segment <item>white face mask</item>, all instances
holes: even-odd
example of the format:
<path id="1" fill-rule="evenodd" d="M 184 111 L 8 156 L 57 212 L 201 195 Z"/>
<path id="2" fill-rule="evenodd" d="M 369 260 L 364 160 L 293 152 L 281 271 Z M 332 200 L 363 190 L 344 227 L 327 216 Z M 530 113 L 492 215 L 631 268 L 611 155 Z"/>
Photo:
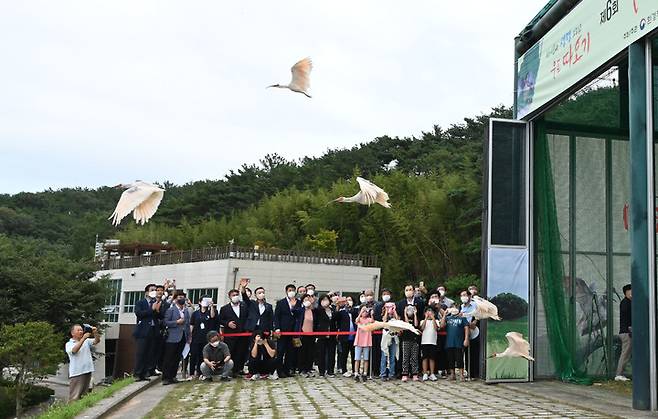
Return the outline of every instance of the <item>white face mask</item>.
<path id="1" fill-rule="evenodd" d="M 360 296 L 360 301 L 362 304 L 365 303 L 365 296 Z"/>
<path id="2" fill-rule="evenodd" d="M 264 300 L 265 298 L 265 293 L 261 292 L 260 292 L 256 294 L 258 300 Z"/>
<path id="3" fill-rule="evenodd" d="M 237 304 L 240 300 L 240 297 L 237 295 L 235 295 L 231 297 L 231 301 L 233 304 Z"/>
<path id="4" fill-rule="evenodd" d="M 414 292 L 412 291 L 405 291 L 405 296 L 408 298 L 412 298 L 414 296 Z"/>
<path id="5" fill-rule="evenodd" d="M 203 307 L 208 307 L 208 302 L 204 300 L 202 300 L 200 304 L 202 308 Z"/>
<path id="6" fill-rule="evenodd" d="M 314 294 L 314 289 L 308 289 L 307 292 L 308 295 L 313 296 Z"/>
<path id="7" fill-rule="evenodd" d="M 382 296 L 382 300 L 385 302 L 388 302 L 390 300 L 391 296 L 389 294 L 385 294 Z"/>
<path id="8" fill-rule="evenodd" d="M 303 303 L 304 307 L 309 308 L 311 306 L 311 302 L 309 301 L 304 301 Z"/>
<path id="9" fill-rule="evenodd" d="M 290 299 L 295 298 L 296 294 L 296 292 L 294 291 L 291 291 L 287 292 L 288 299 L 289 297 Z"/>
<path id="10" fill-rule="evenodd" d="M 461 296 L 460 298 L 462 303 L 467 303 L 469 301 L 469 297 L 465 296 Z"/>
<path id="11" fill-rule="evenodd" d="M 148 294 L 149 297 L 151 298 L 155 298 L 157 294 L 157 291 L 150 291 Z"/>
<path id="12" fill-rule="evenodd" d="M 446 294 L 445 290 L 439 290 L 439 294 L 441 297 L 445 296 L 445 292 Z"/>
<path id="13" fill-rule="evenodd" d="M 217 341 L 209 343 L 212 345 L 210 346 L 217 347 L 219 346 L 219 341 Z"/>

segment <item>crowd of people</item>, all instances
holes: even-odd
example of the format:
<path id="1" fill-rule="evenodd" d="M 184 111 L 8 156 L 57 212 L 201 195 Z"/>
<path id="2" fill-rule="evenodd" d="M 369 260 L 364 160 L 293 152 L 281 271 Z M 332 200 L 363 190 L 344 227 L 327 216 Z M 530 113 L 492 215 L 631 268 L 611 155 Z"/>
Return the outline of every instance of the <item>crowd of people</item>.
<path id="1" fill-rule="evenodd" d="M 137 322 L 134 332 L 136 354 L 134 375 L 137 380 L 148 380 L 153 376 L 162 375 L 162 383 L 166 385 L 178 382 L 177 374 L 182 365 L 184 379 L 229 380 L 236 376 L 251 380 L 266 379 L 282 379 L 298 375 L 304 377 L 333 377 L 337 374 L 360 381 L 379 378 L 383 381 L 398 379 L 405 381 L 435 381 L 439 379 L 464 380 L 466 370 L 471 378 L 479 377 L 479 342 L 477 320 L 471 317 L 475 307 L 470 298 L 479 290 L 473 285 L 460 292 L 458 304 L 446 296 L 446 288 L 441 286 L 429 292 L 421 281 L 420 285 L 407 284 L 404 289 L 404 298 L 394 302 L 391 290 L 382 289 L 378 299 L 373 290 L 364 290 L 357 300 L 334 291 L 318 296 L 314 283 L 304 286 L 286 285 L 284 297 L 272 304 L 268 301 L 264 287 L 249 288 L 249 279 L 243 278 L 238 288 L 228 291 L 228 303 L 220 306 L 207 294 L 194 303 L 170 281 L 162 285 L 150 284 L 145 287 L 145 297 L 135 304 Z M 410 323 L 419 331 L 419 335 L 410 330 L 396 331 L 386 329 L 375 331 L 360 327 L 376 321 L 385 322 L 394 319 Z"/>

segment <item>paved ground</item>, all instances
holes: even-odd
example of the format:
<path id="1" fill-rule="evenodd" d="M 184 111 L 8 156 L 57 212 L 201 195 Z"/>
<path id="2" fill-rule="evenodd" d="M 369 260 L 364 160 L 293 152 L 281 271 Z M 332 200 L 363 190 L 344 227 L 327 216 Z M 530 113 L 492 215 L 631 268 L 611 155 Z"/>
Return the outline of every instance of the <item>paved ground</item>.
<path id="1" fill-rule="evenodd" d="M 235 380 L 229 383 L 217 382 L 210 383 L 192 382 L 177 385 L 147 417 L 214 418 L 230 417 L 297 418 L 346 417 L 463 417 L 470 418 L 551 417 L 596 418 L 625 416 L 619 414 L 620 410 L 606 411 L 605 406 L 595 410 L 529 393 L 509 385 L 486 385 L 481 382 L 456 383 L 447 381 L 406 383 L 398 381 L 383 383 L 377 380 L 359 384 L 348 378 L 332 378 L 290 379 L 275 381 L 262 380 L 257 382 Z M 148 398 L 150 392 L 159 391 L 154 388 L 146 391 L 142 397 Z M 136 418 L 142 415 L 132 411 L 131 417 Z M 154 395 L 153 399 L 162 399 Z"/>

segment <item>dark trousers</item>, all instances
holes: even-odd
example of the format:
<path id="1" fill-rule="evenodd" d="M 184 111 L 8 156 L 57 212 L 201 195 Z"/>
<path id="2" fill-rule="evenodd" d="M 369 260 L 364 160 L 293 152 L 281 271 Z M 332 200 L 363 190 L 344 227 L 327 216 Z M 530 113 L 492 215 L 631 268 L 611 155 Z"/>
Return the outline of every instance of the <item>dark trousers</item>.
<path id="1" fill-rule="evenodd" d="M 445 348 L 445 343 L 446 337 L 443 335 L 439 335 L 437 340 L 436 363 L 436 367 L 438 371 L 443 371 L 447 369 L 447 354 Z"/>
<path id="2" fill-rule="evenodd" d="M 257 359 L 250 357 L 248 363 L 249 374 L 261 374 L 259 375 L 272 374 L 277 368 L 277 362 L 276 358 L 270 358 L 266 357 L 265 359 Z"/>
<path id="3" fill-rule="evenodd" d="M 200 367 L 203 360 L 203 354 L 202 354 L 205 343 L 203 342 L 193 341 L 190 348 L 190 356 L 189 369 L 190 375 L 195 375 L 201 376 L 201 372 Z"/>
<path id="4" fill-rule="evenodd" d="M 179 364 L 182 357 L 182 351 L 185 345 L 185 337 L 183 336 L 180 341 L 175 343 L 171 343 L 167 342 L 165 345 L 164 357 L 163 366 L 163 372 L 162 376 L 163 380 L 173 380 L 176 376 Z"/>
<path id="5" fill-rule="evenodd" d="M 292 336 L 281 336 L 277 342 L 277 366 L 279 375 L 287 375 L 291 373 L 295 367 L 296 363 L 296 348 L 293 347 L 292 340 Z"/>
<path id="6" fill-rule="evenodd" d="M 348 355 L 351 355 L 351 371 L 354 372 L 354 352 L 355 350 L 354 345 L 354 341 L 346 339 L 339 342 L 340 350 L 338 360 L 338 369 L 343 372 L 347 372 L 347 361 Z"/>
<path id="7" fill-rule="evenodd" d="M 371 360 L 370 364 L 372 371 L 373 376 L 377 377 L 380 376 L 381 351 L 381 334 L 372 334 L 372 346 L 370 354 L 370 358 Z"/>
<path id="8" fill-rule="evenodd" d="M 467 369 L 469 377 L 474 378 L 479 378 L 480 374 L 480 337 L 478 336 L 477 338 L 469 341 L 469 348 L 465 349 L 467 357 L 467 362 L 469 362 Z"/>
<path id="9" fill-rule="evenodd" d="M 233 374 L 237 374 L 243 372 L 244 368 L 248 355 L 249 337 L 228 337 L 224 340 L 229 348 L 231 356 L 234 362 Z"/>
<path id="10" fill-rule="evenodd" d="M 319 350 L 319 360 L 318 367 L 320 376 L 326 373 L 332 375 L 334 374 L 334 368 L 336 360 L 336 342 L 335 337 L 319 337 L 317 343 Z"/>
<path id="11" fill-rule="evenodd" d="M 299 357 L 298 368 L 300 372 L 311 372 L 313 368 L 313 363 L 315 356 L 316 351 L 315 336 L 301 336 L 302 345 L 299 351 Z"/>
<path id="12" fill-rule="evenodd" d="M 147 336 L 142 338 L 135 338 L 136 354 L 135 365 L 133 375 L 138 378 L 145 378 L 149 376 L 150 372 L 149 370 L 153 356 L 155 333 L 155 328 L 151 327 Z"/>
<path id="13" fill-rule="evenodd" d="M 153 358 L 151 363 L 155 365 L 151 371 L 154 372 L 155 368 L 161 371 L 163 370 L 163 366 L 164 350 L 166 342 L 166 339 L 156 327 L 154 342 Z"/>

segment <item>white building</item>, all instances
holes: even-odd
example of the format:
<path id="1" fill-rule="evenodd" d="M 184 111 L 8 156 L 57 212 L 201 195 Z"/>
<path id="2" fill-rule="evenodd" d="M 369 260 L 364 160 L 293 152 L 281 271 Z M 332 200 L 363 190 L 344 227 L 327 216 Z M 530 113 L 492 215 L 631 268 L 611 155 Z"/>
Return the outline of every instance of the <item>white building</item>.
<path id="1" fill-rule="evenodd" d="M 134 360 L 132 331 L 136 322 L 133 312 L 136 301 L 144 297 L 144 287 L 150 283 L 162 284 L 166 278 L 175 280 L 177 289 L 183 289 L 195 304 L 203 294 L 211 295 L 216 303 L 222 305 L 228 302 L 227 292 L 238 285 L 240 278 L 249 277 L 251 291 L 260 286 L 265 287 L 267 300 L 272 303 L 284 296 L 286 284 L 292 283 L 298 286 L 313 283 L 320 294 L 331 290 L 354 296 L 366 289 L 373 289 L 378 293 L 381 279 L 376 257 L 357 255 L 327 255 L 311 252 L 247 249 L 232 246 L 223 248 L 211 248 L 104 260 L 103 267 L 96 276 L 109 276 L 115 291 L 106 309 L 107 328 L 104 333 L 104 340 L 98 349 L 107 355 L 96 362 L 95 383 L 107 375 L 119 376 L 132 371 Z"/>

